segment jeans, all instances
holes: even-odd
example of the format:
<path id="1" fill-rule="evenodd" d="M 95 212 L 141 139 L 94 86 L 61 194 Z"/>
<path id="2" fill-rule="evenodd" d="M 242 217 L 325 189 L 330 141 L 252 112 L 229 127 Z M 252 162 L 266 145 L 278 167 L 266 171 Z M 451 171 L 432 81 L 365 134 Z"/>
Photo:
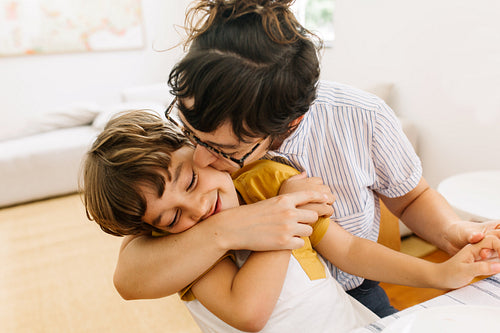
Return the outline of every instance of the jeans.
<path id="1" fill-rule="evenodd" d="M 383 289 L 379 286 L 379 282 L 365 279 L 363 283 L 356 288 L 347 291 L 347 293 L 364 305 L 377 315 L 382 318 L 390 315 L 394 313 L 398 312 L 398 310 L 391 306 L 387 295 Z"/>

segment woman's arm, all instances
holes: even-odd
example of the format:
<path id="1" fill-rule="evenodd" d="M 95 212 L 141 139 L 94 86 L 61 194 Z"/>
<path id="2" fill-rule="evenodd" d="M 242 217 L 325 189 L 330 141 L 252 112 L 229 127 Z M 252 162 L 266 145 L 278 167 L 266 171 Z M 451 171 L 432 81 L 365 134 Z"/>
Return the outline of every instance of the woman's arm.
<path id="1" fill-rule="evenodd" d="M 240 330 L 253 332 L 262 330 L 271 316 L 281 291 L 286 274 L 291 252 L 287 250 L 279 250 L 281 251 L 253 252 L 245 263 L 239 270 L 229 258 L 224 259 L 200 279 L 192 288 L 194 295 L 206 308 L 226 323 Z"/>
<path id="2" fill-rule="evenodd" d="M 196 227 L 179 234 L 174 234 L 163 237 L 139 236 L 129 236 L 124 239 L 121 246 L 113 280 L 116 289 L 125 300 L 137 299 L 145 299 L 158 298 L 170 295 L 180 290 L 204 272 L 223 255 L 227 252 L 218 239 L 217 235 L 203 227 Z M 197 244 L 191 247 L 187 244 Z"/>
<path id="3" fill-rule="evenodd" d="M 457 288 L 465 285 L 471 281 L 475 276 L 488 275 L 500 272 L 500 263 L 475 262 L 482 248 L 492 249 L 496 251 L 500 251 L 500 241 L 497 237 L 489 236 L 477 244 L 467 246 L 446 262 L 439 264 L 433 263 L 395 251 L 377 243 L 361 238 L 352 235 L 335 223 L 331 223 L 330 227 L 321 241 L 315 248 L 327 259 L 340 269 L 351 274 L 378 281 L 415 287 L 429 287 L 443 289 Z"/>
<path id="4" fill-rule="evenodd" d="M 117 290 L 124 299 L 158 298 L 173 294 L 188 285 L 208 269 L 225 253 L 231 249 L 248 249 L 257 251 L 300 248 L 304 243 L 300 236 L 309 236 L 313 230 L 307 223 L 315 223 L 318 216 L 316 212 L 297 208 L 295 207 L 311 202 L 325 202 L 329 200 L 321 192 L 305 191 L 298 195 L 293 194 L 279 196 L 253 204 L 226 210 L 213 216 L 182 233 L 158 238 L 145 236 L 127 237 L 122 244 L 114 276 L 114 283 Z"/>
<path id="5" fill-rule="evenodd" d="M 424 239 L 439 247 L 441 249 L 452 255 L 456 253 L 462 248 L 469 243 L 475 243 L 479 241 L 488 233 L 500 237 L 500 229 L 495 229 L 500 223 L 500 221 L 492 221 L 481 223 L 466 221 L 461 220 L 453 210 L 444 197 L 430 187 L 423 177 L 417 186 L 411 191 L 402 197 L 392 198 L 385 197 L 380 195 L 382 200 L 392 213 L 401 219 L 411 230 Z"/>

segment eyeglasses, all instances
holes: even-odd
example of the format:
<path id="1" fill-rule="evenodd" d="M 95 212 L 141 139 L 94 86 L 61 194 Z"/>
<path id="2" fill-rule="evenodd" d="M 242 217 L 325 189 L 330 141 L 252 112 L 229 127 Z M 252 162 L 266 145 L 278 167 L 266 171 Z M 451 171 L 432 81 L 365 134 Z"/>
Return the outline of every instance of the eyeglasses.
<path id="1" fill-rule="evenodd" d="M 177 101 L 177 97 L 176 96 L 168 107 L 165 112 L 165 117 L 172 123 L 180 129 L 193 144 L 201 146 L 205 148 L 210 152 L 227 160 L 237 164 L 240 168 L 243 167 L 245 161 L 261 144 L 264 139 L 259 142 L 247 153 L 243 157 L 239 159 L 232 157 L 228 154 L 221 151 L 204 142 L 199 138 L 190 130 L 185 126 L 180 126 L 176 120 L 169 116 L 174 107 Z"/>

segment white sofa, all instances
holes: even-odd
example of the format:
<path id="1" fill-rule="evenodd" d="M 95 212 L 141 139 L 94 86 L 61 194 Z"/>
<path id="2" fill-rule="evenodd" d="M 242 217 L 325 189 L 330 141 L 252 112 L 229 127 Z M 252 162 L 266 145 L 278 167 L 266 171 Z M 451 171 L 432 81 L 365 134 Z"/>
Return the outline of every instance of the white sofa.
<path id="1" fill-rule="evenodd" d="M 32 122 L 27 126 L 22 127 L 8 138 L 0 141 L 0 207 L 10 206 L 36 200 L 77 192 L 82 159 L 86 152 L 98 134 L 112 115 L 121 111 L 136 109 L 151 109 L 161 114 L 166 106 L 158 103 L 144 102 L 126 102 L 108 106 L 83 109 L 70 106 L 53 113 L 49 113 L 39 117 L 43 122 Z M 88 113 L 87 118 L 83 119 L 77 119 L 75 110 Z M 131 95 L 130 100 L 137 99 L 138 95 Z M 52 126 L 46 125 L 52 122 Z"/>
<path id="2" fill-rule="evenodd" d="M 35 200 L 77 192 L 82 158 L 90 145 L 110 117 L 117 112 L 129 109 L 145 108 L 154 110 L 161 114 L 172 98 L 165 83 L 158 84 L 127 89 L 122 92 L 122 103 L 109 106 L 83 105 L 69 106 L 39 118 L 35 125 L 19 132 L 9 139 L 0 141 L 0 207 L 9 206 Z M 392 84 L 382 84 L 366 89 L 390 103 L 392 91 Z M 401 118 L 403 128 L 416 149 L 417 147 L 417 133 L 413 123 Z"/>
<path id="3" fill-rule="evenodd" d="M 7 206 L 49 197 L 76 192 L 78 185 L 78 172 L 83 154 L 96 135 L 97 131 L 94 127 L 87 125 L 55 130 L 0 142 L 0 182 L 1 186 L 0 197 L 0 207 Z"/>

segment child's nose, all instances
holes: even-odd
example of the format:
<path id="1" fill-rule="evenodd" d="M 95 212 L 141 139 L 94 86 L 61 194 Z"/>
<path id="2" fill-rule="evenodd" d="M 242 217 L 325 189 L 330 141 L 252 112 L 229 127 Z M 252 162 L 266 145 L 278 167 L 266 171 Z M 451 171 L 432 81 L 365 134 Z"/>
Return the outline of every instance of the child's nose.
<path id="1" fill-rule="evenodd" d="M 208 201 L 206 196 L 202 195 L 194 201 L 188 202 L 187 204 L 191 206 L 191 217 L 194 221 L 198 222 L 208 214 L 211 207 L 209 207 L 209 201 Z"/>

